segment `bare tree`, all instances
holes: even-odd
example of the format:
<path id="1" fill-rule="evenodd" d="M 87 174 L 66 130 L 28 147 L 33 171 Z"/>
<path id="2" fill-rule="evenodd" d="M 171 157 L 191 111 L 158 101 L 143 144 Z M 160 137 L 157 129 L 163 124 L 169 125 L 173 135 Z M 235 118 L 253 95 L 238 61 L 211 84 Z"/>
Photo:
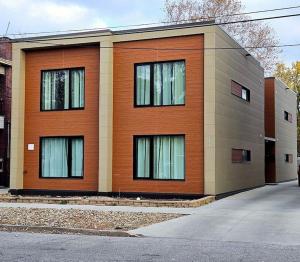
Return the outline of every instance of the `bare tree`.
<path id="1" fill-rule="evenodd" d="M 201 21 L 214 20 L 218 23 L 225 23 L 243 20 L 248 20 L 252 18 L 248 15 L 242 14 L 245 9 L 240 0 L 165 0 L 164 11 L 166 21 L 172 23 L 192 22 Z M 273 73 L 275 66 L 278 62 L 278 57 L 281 50 L 273 46 L 278 45 L 279 41 L 273 29 L 265 23 L 260 21 L 250 21 L 252 22 L 228 24 L 222 25 L 226 32 L 236 39 L 242 46 L 247 47 L 247 49 L 256 59 L 260 61 L 265 70 L 266 75 L 270 75 Z M 252 47 L 266 47 L 264 48 L 250 48 Z"/>

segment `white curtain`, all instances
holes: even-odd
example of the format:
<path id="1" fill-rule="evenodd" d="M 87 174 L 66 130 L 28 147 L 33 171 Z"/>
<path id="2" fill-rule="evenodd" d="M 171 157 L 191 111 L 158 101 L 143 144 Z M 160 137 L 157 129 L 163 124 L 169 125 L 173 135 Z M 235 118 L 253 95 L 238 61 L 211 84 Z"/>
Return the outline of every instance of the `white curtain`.
<path id="1" fill-rule="evenodd" d="M 42 84 L 42 109 L 45 110 L 68 109 L 69 105 L 69 72 L 66 70 L 58 70 L 54 71 L 47 71 L 43 72 L 42 77 L 43 77 Z"/>
<path id="2" fill-rule="evenodd" d="M 72 99 L 71 98 L 72 103 L 71 107 L 74 108 L 80 108 L 84 107 L 84 70 L 82 69 L 78 69 L 80 70 L 72 70 L 71 73 L 71 83 L 72 83 L 71 87 L 71 91 Z"/>
<path id="3" fill-rule="evenodd" d="M 137 66 L 136 71 L 136 101 L 137 105 L 149 105 L 150 103 L 150 65 L 144 65 L 140 66 Z"/>
<path id="4" fill-rule="evenodd" d="M 154 161 L 154 170 L 153 179 L 184 179 L 184 136 L 158 136 L 154 138 L 153 144 L 154 157 L 153 155 Z"/>
<path id="5" fill-rule="evenodd" d="M 185 104 L 185 64 L 182 60 L 181 62 L 158 63 L 154 65 L 154 105 L 168 105 Z"/>
<path id="6" fill-rule="evenodd" d="M 42 138 L 42 177 L 68 177 L 68 140 L 64 138 Z"/>
<path id="7" fill-rule="evenodd" d="M 137 162 L 137 169 L 136 174 L 138 178 L 149 178 L 150 176 L 150 168 L 149 170 L 150 164 L 150 138 L 138 138 L 137 141 L 137 156 L 136 154 Z"/>
<path id="8" fill-rule="evenodd" d="M 83 139 L 79 138 L 74 138 L 76 139 L 72 139 L 72 161 L 71 176 L 74 177 L 82 177 L 83 175 Z"/>

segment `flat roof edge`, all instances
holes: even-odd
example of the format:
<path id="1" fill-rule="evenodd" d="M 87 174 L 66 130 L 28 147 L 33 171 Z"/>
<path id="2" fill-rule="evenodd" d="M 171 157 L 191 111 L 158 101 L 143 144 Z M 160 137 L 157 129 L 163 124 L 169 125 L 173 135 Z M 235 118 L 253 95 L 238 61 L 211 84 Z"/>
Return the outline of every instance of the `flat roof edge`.
<path id="1" fill-rule="evenodd" d="M 78 37 L 86 35 L 100 34 L 98 35 L 100 36 L 105 33 L 110 33 L 111 35 L 115 35 L 130 34 L 135 33 L 152 32 L 157 31 L 172 30 L 190 28 L 199 27 L 210 26 L 214 25 L 215 21 L 213 20 L 209 20 L 211 21 L 196 22 L 188 23 L 172 24 L 161 26 L 152 27 L 132 28 L 134 29 L 119 30 L 113 31 L 109 29 L 100 30 L 80 31 L 81 32 L 63 34 L 43 35 L 30 37 L 18 38 L 13 38 L 12 41 L 18 42 L 34 40 L 40 40 L 47 39 L 51 40 L 51 38 L 59 38 L 63 39 L 65 37 L 70 37 L 74 36 L 74 37 L 78 36 Z"/>

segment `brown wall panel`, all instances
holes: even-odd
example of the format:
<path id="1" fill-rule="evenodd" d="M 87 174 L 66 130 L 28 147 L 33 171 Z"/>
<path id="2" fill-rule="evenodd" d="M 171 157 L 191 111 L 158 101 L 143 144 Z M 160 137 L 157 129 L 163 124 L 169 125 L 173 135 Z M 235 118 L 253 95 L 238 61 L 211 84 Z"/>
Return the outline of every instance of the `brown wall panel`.
<path id="1" fill-rule="evenodd" d="M 113 135 L 113 192 L 151 192 L 189 194 L 203 194 L 204 177 L 203 144 L 204 130 L 203 126 L 204 122 L 203 101 L 204 96 L 203 69 L 204 60 L 203 51 L 198 50 L 204 47 L 204 35 L 190 36 L 138 41 L 131 42 L 115 43 L 114 56 L 114 93 L 113 124 L 114 128 Z M 185 156 L 186 158 L 185 181 L 169 181 L 133 180 L 133 135 L 158 135 L 160 134 L 185 134 Z M 134 64 L 137 63 L 161 61 L 176 60 L 182 60 L 183 58 L 186 63 L 186 93 L 185 106 L 173 106 L 138 108 L 134 108 Z M 151 48 L 198 49 L 194 51 L 186 50 L 167 50 L 125 49 L 134 47 Z"/>
<path id="2" fill-rule="evenodd" d="M 98 187 L 98 136 L 99 108 L 98 98 L 99 96 L 99 46 L 86 46 L 82 47 L 78 47 L 44 50 L 38 50 L 30 52 L 26 52 L 25 109 L 24 172 L 24 189 L 74 190 L 93 191 L 97 191 Z M 84 179 L 44 179 L 39 178 L 39 139 L 43 136 L 71 136 L 74 135 L 84 135 Z M 67 68 L 72 68 L 76 67 L 85 67 L 85 110 L 73 110 L 40 112 L 40 94 L 41 70 Z M 35 144 L 35 151 L 28 151 L 26 146 L 30 143 Z"/>
<path id="3" fill-rule="evenodd" d="M 265 136 L 268 137 L 275 138 L 275 99 L 274 92 L 275 88 L 274 83 L 275 79 L 273 78 L 266 78 L 265 81 Z"/>

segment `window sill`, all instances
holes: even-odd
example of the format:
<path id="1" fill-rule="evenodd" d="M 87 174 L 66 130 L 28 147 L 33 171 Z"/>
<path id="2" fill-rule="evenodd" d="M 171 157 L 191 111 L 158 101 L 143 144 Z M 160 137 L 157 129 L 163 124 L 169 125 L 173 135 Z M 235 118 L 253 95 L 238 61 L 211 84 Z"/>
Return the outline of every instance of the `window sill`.
<path id="1" fill-rule="evenodd" d="M 44 110 L 40 109 L 40 112 L 54 112 L 69 111 L 74 111 L 85 110 L 84 106 L 83 108 L 77 108 L 63 109 L 48 110 Z"/>
<path id="2" fill-rule="evenodd" d="M 145 178 L 133 178 L 133 180 L 137 181 L 141 180 L 139 181 L 166 181 L 171 182 L 169 181 L 176 182 L 185 182 L 185 179 L 161 179 Z"/>
<path id="3" fill-rule="evenodd" d="M 173 105 L 134 105 L 134 108 L 154 108 L 169 107 L 177 107 L 175 106 L 182 107 L 186 105 L 187 104 L 177 104 Z"/>
<path id="4" fill-rule="evenodd" d="M 62 180 L 60 179 L 71 180 L 81 180 L 85 177 L 81 176 L 83 177 L 43 177 L 39 176 L 40 179 L 48 179 L 52 180 L 53 179 L 57 179 Z"/>

